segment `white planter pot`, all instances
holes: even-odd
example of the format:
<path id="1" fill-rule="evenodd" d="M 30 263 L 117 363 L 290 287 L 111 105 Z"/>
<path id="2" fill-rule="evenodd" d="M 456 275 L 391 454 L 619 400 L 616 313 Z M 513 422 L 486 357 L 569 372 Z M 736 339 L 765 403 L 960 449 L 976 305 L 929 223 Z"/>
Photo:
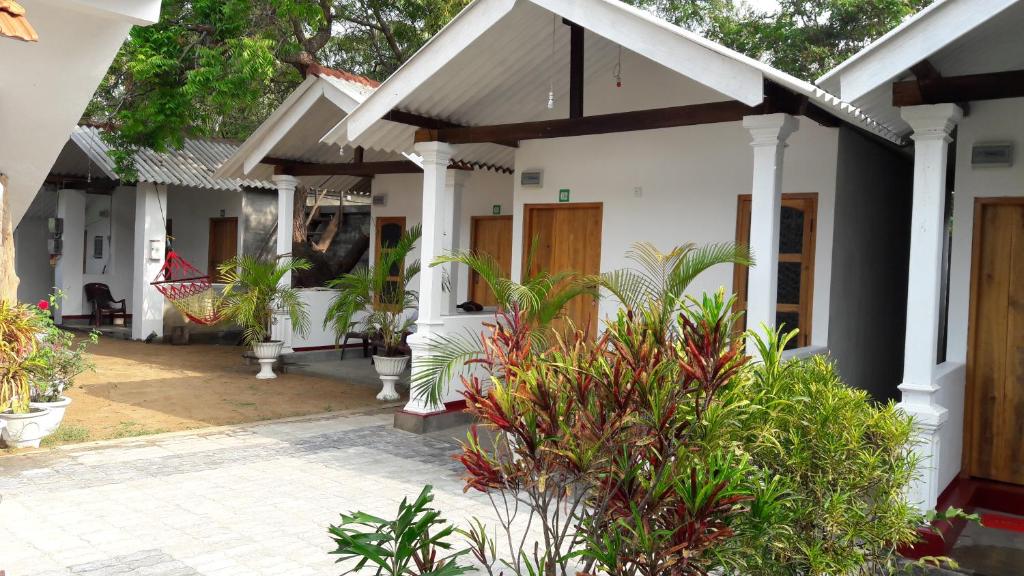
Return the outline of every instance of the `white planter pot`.
<path id="1" fill-rule="evenodd" d="M 399 399 L 400 397 L 395 388 L 395 384 L 398 379 L 403 373 L 407 366 L 409 361 L 409 356 L 393 357 L 378 356 L 374 354 L 373 358 L 375 368 L 382 381 L 382 391 L 375 397 L 379 400 L 386 401 L 394 401 Z"/>
<path id="2" fill-rule="evenodd" d="M 5 446 L 12 448 L 39 447 L 40 440 L 46 435 L 45 422 L 48 416 L 49 410 L 44 408 L 30 408 L 30 412 L 22 414 L 8 413 L 0 413 L 0 423 L 4 424 L 0 434 L 0 438 Z"/>
<path id="3" fill-rule="evenodd" d="M 273 370 L 273 365 L 279 356 L 283 346 L 283 342 L 279 341 L 258 343 L 253 345 L 253 353 L 260 365 L 260 371 L 256 376 L 257 379 L 272 379 L 277 377 Z"/>
<path id="4" fill-rule="evenodd" d="M 48 415 L 44 418 L 45 434 L 48 435 L 54 432 L 60 425 L 65 415 L 66 408 L 72 403 L 71 398 L 61 396 L 61 400 L 54 402 L 30 402 L 30 408 L 43 408 L 48 409 Z"/>

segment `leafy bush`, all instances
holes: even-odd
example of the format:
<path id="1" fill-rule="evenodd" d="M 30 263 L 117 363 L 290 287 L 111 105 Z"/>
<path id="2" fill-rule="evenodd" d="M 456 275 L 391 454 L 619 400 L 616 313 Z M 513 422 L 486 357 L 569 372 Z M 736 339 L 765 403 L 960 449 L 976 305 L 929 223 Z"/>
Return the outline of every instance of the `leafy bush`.
<path id="1" fill-rule="evenodd" d="M 927 520 L 905 498 L 918 461 L 913 449 L 913 420 L 892 403 L 876 405 L 864 391 L 844 385 L 831 361 L 819 355 L 805 360 L 781 361 L 781 351 L 794 333 L 768 332 L 765 336 L 753 335 L 763 362 L 753 365 L 747 374 L 719 396 L 720 402 L 707 411 L 704 447 L 714 453 L 730 447 L 747 456 L 757 474 L 752 481 L 779 493 L 769 517 L 751 515 L 737 532 L 751 536 L 737 545 L 746 547 L 747 569 L 752 574 L 864 574 L 889 573 L 894 567 L 897 548 L 917 542 L 917 528 Z"/>
<path id="2" fill-rule="evenodd" d="M 354 567 L 345 574 L 361 571 L 369 564 L 373 566 L 376 575 L 386 574 L 390 576 L 456 576 L 469 572 L 468 568 L 458 565 L 457 558 L 467 552 L 465 550 L 439 555 L 443 551 L 451 551 L 451 545 L 446 541 L 456 530 L 440 516 L 440 511 L 427 507 L 433 500 L 432 487 L 428 484 L 411 504 L 404 498 L 400 504 L 397 517 L 393 520 L 386 520 L 361 512 L 341 515 L 341 523 L 328 529 L 338 548 L 331 553 L 341 556 L 336 562 L 358 559 Z"/>
<path id="3" fill-rule="evenodd" d="M 218 270 L 226 285 L 224 289 L 222 314 L 224 318 L 235 322 L 242 326 L 245 343 L 251 345 L 269 341 L 274 310 L 279 309 L 285 314 L 298 334 L 305 334 L 309 325 L 308 311 L 297 290 L 282 284 L 283 277 L 291 271 L 308 270 L 311 264 L 303 259 L 263 259 L 248 255 L 234 257 L 219 266 Z"/>
<path id="4" fill-rule="evenodd" d="M 484 448 L 473 429 L 460 457 L 468 472 L 467 485 L 502 500 L 495 508 L 504 529 L 515 522 L 507 501 L 527 503 L 526 521 L 540 524 L 542 544 L 530 553 L 524 542 L 510 543 L 503 565 L 516 574 L 595 573 L 657 575 L 703 574 L 722 563 L 713 550 L 734 535 L 734 524 L 746 513 L 755 495 L 743 489 L 744 479 L 752 474 L 745 457 L 723 451 L 697 458 L 701 419 L 721 389 L 739 373 L 746 361 L 740 341 L 734 339 L 731 303 L 720 296 L 691 303 L 667 333 L 646 328 L 658 324 L 658 317 L 642 310 L 643 318 L 622 311 L 596 343 L 579 332 L 548 350 L 534 352 L 527 328 L 515 312 L 504 317 L 485 341 L 486 357 L 483 362 L 493 374 L 488 387 L 476 376 L 466 380 L 467 409 L 496 433 L 493 450 Z M 480 559 L 486 545 L 484 531 L 476 531 L 474 551 Z"/>
<path id="5" fill-rule="evenodd" d="M 66 390 L 73 386 L 75 378 L 82 373 L 94 369 L 94 365 L 85 355 L 88 345 L 98 343 L 99 332 L 92 330 L 87 338 L 77 341 L 74 334 L 60 328 L 54 324 L 50 311 L 57 306 L 63 295 L 59 292 L 46 300 L 41 300 L 36 306 L 35 312 L 40 330 L 37 349 L 34 355 L 35 361 L 31 376 L 31 400 L 37 402 L 55 402 L 60 400 Z"/>

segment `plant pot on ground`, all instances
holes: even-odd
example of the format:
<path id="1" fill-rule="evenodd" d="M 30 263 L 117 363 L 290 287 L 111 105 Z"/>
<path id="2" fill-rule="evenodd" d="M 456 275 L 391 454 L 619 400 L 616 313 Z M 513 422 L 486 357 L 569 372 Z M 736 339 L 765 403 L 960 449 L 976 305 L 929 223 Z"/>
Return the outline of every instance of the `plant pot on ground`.
<path id="1" fill-rule="evenodd" d="M 417 225 L 405 233 L 398 239 L 382 247 L 379 260 L 371 267 L 362 266 L 329 282 L 326 287 L 338 290 L 329 307 L 324 322 L 324 327 L 332 327 L 336 336 L 336 344 L 351 330 L 373 336 L 379 353 L 374 355 L 374 365 L 382 381 L 382 389 L 377 398 L 383 401 L 392 401 L 400 399 L 394 385 L 409 364 L 409 356 L 403 341 L 415 321 L 413 312 L 417 307 L 417 293 L 408 287 L 410 281 L 421 270 L 418 259 L 406 265 L 406 260 L 420 236 L 420 229 Z"/>
<path id="2" fill-rule="evenodd" d="M 303 335 L 308 331 L 309 319 L 306 306 L 297 290 L 282 282 L 285 275 L 298 270 L 306 270 L 311 266 L 307 260 L 290 258 L 264 259 L 249 256 L 239 256 L 219 266 L 219 271 L 226 284 L 223 297 L 222 318 L 237 323 L 242 327 L 244 342 L 253 347 L 253 352 L 260 365 L 260 372 L 255 376 L 259 379 L 276 378 L 272 366 L 279 356 L 283 345 L 281 341 L 270 340 L 271 326 L 277 316 L 290 323 L 294 332 Z"/>
<path id="3" fill-rule="evenodd" d="M 32 308 L 4 301 L 0 303 L 0 422 L 3 426 L 0 437 L 6 447 L 38 447 L 40 441 L 45 434 L 44 421 L 50 410 L 43 408 L 31 408 L 29 404 L 31 392 L 31 376 L 39 361 L 36 353 L 39 342 L 38 336 L 42 329 L 39 318 Z"/>

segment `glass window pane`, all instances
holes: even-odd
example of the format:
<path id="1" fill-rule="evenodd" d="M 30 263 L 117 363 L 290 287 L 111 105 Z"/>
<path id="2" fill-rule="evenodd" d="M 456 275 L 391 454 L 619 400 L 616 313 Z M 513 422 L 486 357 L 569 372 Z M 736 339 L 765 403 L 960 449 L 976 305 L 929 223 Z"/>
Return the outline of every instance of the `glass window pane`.
<path id="1" fill-rule="evenodd" d="M 780 225 L 779 252 L 783 254 L 797 254 L 802 253 L 803 247 L 804 219 L 804 212 L 800 209 L 784 206 L 781 208 Z"/>
<path id="2" fill-rule="evenodd" d="M 800 304 L 801 282 L 801 272 L 802 264 L 798 262 L 780 262 L 778 269 L 778 281 L 777 302 L 781 304 Z"/>
<path id="3" fill-rule="evenodd" d="M 395 223 L 386 223 L 380 227 L 380 245 L 383 247 L 391 247 L 395 246 L 402 235 L 403 231 L 402 225 Z"/>

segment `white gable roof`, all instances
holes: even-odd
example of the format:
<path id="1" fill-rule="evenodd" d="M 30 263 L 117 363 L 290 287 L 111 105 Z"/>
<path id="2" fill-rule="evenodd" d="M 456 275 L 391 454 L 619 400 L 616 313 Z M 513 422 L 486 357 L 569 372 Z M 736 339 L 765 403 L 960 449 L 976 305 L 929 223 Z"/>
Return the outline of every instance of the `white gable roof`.
<path id="1" fill-rule="evenodd" d="M 892 106 L 892 82 L 913 77 L 909 68 L 927 59 L 942 75 L 951 76 L 1024 69 L 1021 33 L 1024 28 L 1024 0 L 938 0 L 869 45 L 817 80 L 817 84 L 851 102 L 893 131 L 903 134 L 910 132 L 909 126 L 900 118 L 898 110 Z"/>
<path id="2" fill-rule="evenodd" d="M 49 171 L 133 25 L 154 23 L 159 16 L 160 0 L 19 0 L 26 10 L 28 19 L 39 34 L 38 42 L 28 43 L 6 38 L 0 38 L 0 161 L 0 172 L 9 176 L 8 194 L 14 225 L 18 223 L 42 185 Z"/>
<path id="3" fill-rule="evenodd" d="M 751 106 L 762 103 L 766 79 L 807 97 L 811 102 L 843 119 L 897 143 L 902 140 L 849 105 L 813 85 L 616 0 L 475 0 L 396 72 L 368 99 L 326 135 L 323 141 L 341 144 L 356 143 L 371 148 L 411 149 L 413 128 L 381 120 L 391 109 L 400 109 L 466 125 L 478 125 L 479 117 L 468 103 L 499 95 L 502 103 L 491 106 L 489 117 L 506 117 L 508 121 L 517 121 L 513 109 L 522 107 L 520 99 L 528 90 L 548 92 L 549 67 L 562 66 L 568 34 L 559 30 L 557 58 L 552 53 L 552 20 L 562 17 L 589 30 L 587 58 L 597 61 L 614 58 L 619 46 L 657 63 L 720 94 L 720 100 L 733 99 Z M 512 150 L 491 144 L 460 145 L 457 154 L 469 160 L 510 165 Z M 566 91 L 561 74 L 555 81 L 555 92 Z M 588 64 L 588 70 L 601 67 Z"/>

